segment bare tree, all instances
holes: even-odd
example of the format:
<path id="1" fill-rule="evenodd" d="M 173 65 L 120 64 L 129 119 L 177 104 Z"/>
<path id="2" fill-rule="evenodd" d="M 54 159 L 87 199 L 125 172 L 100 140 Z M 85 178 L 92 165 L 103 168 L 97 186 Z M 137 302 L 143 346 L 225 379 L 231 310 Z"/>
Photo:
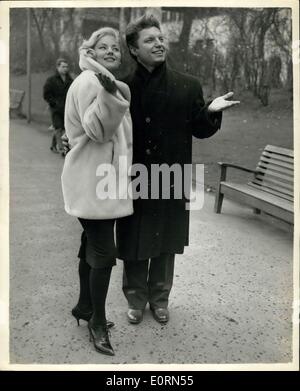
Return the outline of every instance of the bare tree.
<path id="1" fill-rule="evenodd" d="M 286 84 L 292 92 L 292 48 L 291 44 L 292 40 L 292 34 L 291 13 L 289 9 L 287 10 L 282 10 L 276 13 L 274 18 L 274 22 L 270 30 L 270 34 L 274 42 L 279 49 L 284 55 L 287 68 L 287 80 Z"/>
<path id="2" fill-rule="evenodd" d="M 47 9 L 36 9 L 32 8 L 31 11 L 35 25 L 37 29 L 38 35 L 40 41 L 40 45 L 43 53 L 45 53 L 45 49 L 44 30 L 46 25 L 46 21 Z"/>
<path id="3" fill-rule="evenodd" d="M 232 62 L 231 85 L 234 85 L 234 80 L 239 72 L 245 82 L 246 87 L 251 89 L 255 95 L 261 100 L 264 105 L 268 105 L 268 96 L 270 91 L 268 69 L 267 59 L 265 57 L 265 45 L 268 32 L 274 24 L 278 9 L 266 8 L 262 9 L 237 9 L 228 11 L 230 22 L 233 26 L 231 44 L 229 48 L 229 53 L 232 57 Z"/>

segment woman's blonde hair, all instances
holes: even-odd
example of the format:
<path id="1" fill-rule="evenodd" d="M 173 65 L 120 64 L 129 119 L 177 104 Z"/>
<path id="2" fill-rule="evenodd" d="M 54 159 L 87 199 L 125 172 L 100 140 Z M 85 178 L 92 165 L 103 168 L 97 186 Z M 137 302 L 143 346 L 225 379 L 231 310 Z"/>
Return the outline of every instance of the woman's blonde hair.
<path id="1" fill-rule="evenodd" d="M 89 39 L 84 41 L 79 49 L 79 51 L 82 49 L 93 49 L 97 43 L 100 39 L 107 35 L 110 35 L 114 37 L 119 43 L 120 45 L 120 36 L 118 31 L 113 28 L 109 27 L 103 27 L 92 33 Z"/>

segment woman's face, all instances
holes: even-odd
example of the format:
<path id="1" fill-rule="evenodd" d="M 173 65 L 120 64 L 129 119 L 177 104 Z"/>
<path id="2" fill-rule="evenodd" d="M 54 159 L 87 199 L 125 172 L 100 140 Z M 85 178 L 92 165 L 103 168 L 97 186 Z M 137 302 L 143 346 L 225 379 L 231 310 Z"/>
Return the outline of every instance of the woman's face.
<path id="1" fill-rule="evenodd" d="M 109 70 L 114 70 L 118 68 L 121 62 L 121 54 L 119 42 L 111 35 L 106 35 L 99 39 L 94 48 L 96 56 L 96 61 Z"/>

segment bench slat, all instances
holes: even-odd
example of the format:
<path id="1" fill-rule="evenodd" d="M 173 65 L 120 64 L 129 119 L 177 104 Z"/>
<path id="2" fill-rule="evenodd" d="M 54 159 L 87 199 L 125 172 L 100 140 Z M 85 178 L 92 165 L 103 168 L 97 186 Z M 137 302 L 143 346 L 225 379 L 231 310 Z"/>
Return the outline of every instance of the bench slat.
<path id="1" fill-rule="evenodd" d="M 293 177 L 293 170 L 291 170 L 270 164 L 266 164 L 262 162 L 259 162 L 257 167 L 256 170 L 258 171 L 274 173 L 272 172 L 278 172 L 284 174 L 284 175 L 289 177 Z"/>
<path id="2" fill-rule="evenodd" d="M 280 208 L 285 209 L 289 211 L 293 211 L 293 202 L 290 201 L 265 192 L 248 185 L 238 184 L 230 182 L 221 182 L 221 186 L 222 188 L 227 187 L 249 195 L 250 196 L 261 200 L 265 202 L 273 204 Z"/>
<path id="3" fill-rule="evenodd" d="M 293 192 L 285 191 L 277 187 L 277 188 L 273 186 L 274 187 L 269 187 L 265 185 L 263 186 L 259 185 L 261 184 L 256 184 L 255 182 L 251 182 L 248 184 L 262 191 L 265 191 L 269 193 L 288 200 L 292 202 L 293 200 Z"/>
<path id="4" fill-rule="evenodd" d="M 10 104 L 10 109 L 18 109 L 20 105 L 20 101 L 19 103 L 16 103 Z"/>
<path id="5" fill-rule="evenodd" d="M 262 156 L 271 158 L 272 159 L 281 161 L 286 162 L 293 164 L 294 160 L 294 158 L 293 157 L 285 156 L 268 152 L 267 151 L 263 151 Z"/>
<path id="6" fill-rule="evenodd" d="M 267 176 L 261 176 L 263 177 L 256 176 L 254 180 L 251 182 L 262 184 L 266 183 L 270 186 L 275 185 L 277 185 L 285 189 L 289 189 L 293 192 L 294 187 L 293 184 L 294 183 L 290 183 L 279 181 L 271 177 Z"/>
<path id="7" fill-rule="evenodd" d="M 288 170 L 294 171 L 293 162 L 290 163 L 281 161 L 276 159 L 266 157 L 262 156 L 260 160 L 261 163 L 264 164 L 270 164 L 285 168 L 290 169 Z"/>
<path id="8" fill-rule="evenodd" d="M 271 145 L 267 145 L 265 148 L 265 151 L 277 153 L 282 155 L 287 156 L 294 157 L 294 151 L 289 149 L 275 146 Z"/>
<path id="9" fill-rule="evenodd" d="M 9 93 L 10 93 L 9 111 L 10 117 L 11 117 L 13 113 L 18 114 L 18 116 L 22 115 L 21 111 L 22 107 L 22 104 L 25 93 L 26 92 L 22 90 L 18 90 L 10 89 Z"/>
<path id="10" fill-rule="evenodd" d="M 10 101 L 11 99 L 14 103 L 14 101 L 19 102 L 23 99 L 25 92 L 25 91 L 14 90 L 10 90 Z"/>
<path id="11" fill-rule="evenodd" d="M 280 179 L 283 184 L 287 183 L 292 184 L 293 184 L 293 178 L 289 178 L 285 176 L 278 173 L 273 172 L 272 175 L 268 175 L 271 173 L 258 172 L 255 176 L 255 178 L 260 178 L 258 179 L 264 180 L 265 178 L 268 179 L 276 178 Z"/>
<path id="12" fill-rule="evenodd" d="M 288 222 L 294 224 L 293 203 L 264 192 L 255 189 L 251 189 L 250 186 L 245 185 L 235 186 L 236 184 L 227 183 L 221 182 L 220 190 L 222 194 L 226 195 L 237 202 L 244 204 L 256 209 L 262 210 L 266 213 Z"/>
<path id="13" fill-rule="evenodd" d="M 285 162 L 281 162 L 273 160 L 268 160 L 263 158 L 259 160 L 258 164 L 267 168 L 274 169 L 283 168 L 289 175 L 292 170 L 293 173 L 294 169 L 294 165 L 293 164 L 289 164 Z"/>

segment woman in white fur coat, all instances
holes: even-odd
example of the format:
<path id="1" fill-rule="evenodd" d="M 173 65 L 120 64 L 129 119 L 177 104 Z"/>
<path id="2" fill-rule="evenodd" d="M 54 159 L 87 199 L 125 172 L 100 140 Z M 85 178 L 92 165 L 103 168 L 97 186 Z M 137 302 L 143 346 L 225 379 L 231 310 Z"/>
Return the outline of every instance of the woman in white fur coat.
<path id="1" fill-rule="evenodd" d="M 79 48 L 81 74 L 74 80 L 67 94 L 65 109 L 65 127 L 71 150 L 66 156 L 62 176 L 62 186 L 66 213 L 78 218 L 84 230 L 87 242 L 86 253 L 80 257 L 79 268 L 80 290 L 78 303 L 71 312 L 79 324 L 80 319 L 87 320 L 91 339 L 97 351 L 110 355 L 115 355 L 109 339 L 108 328 L 114 324 L 106 320 L 105 305 L 112 267 L 116 264 L 116 252 L 114 240 L 114 226 L 116 218 L 133 214 L 132 201 L 127 193 L 129 181 L 128 170 L 132 160 L 132 124 L 129 110 L 130 100 L 130 92 L 127 85 L 117 80 L 113 74 L 120 67 L 121 59 L 119 36 L 118 31 L 107 27 L 94 32 L 88 40 Z M 104 184 L 109 178 L 110 193 L 106 193 Z M 119 168 L 119 157 L 123 162 Z"/>

